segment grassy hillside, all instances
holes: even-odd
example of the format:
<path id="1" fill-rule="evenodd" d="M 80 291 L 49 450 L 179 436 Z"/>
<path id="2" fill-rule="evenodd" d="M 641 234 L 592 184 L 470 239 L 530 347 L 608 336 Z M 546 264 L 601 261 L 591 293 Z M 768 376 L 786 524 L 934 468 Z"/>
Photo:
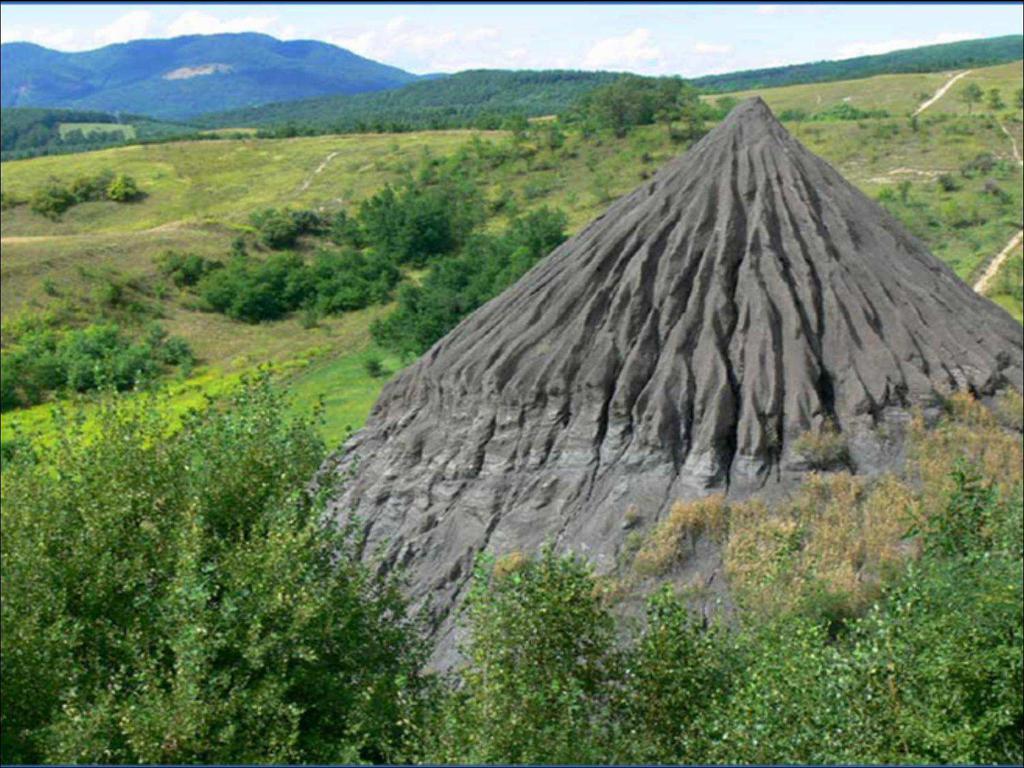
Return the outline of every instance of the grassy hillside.
<path id="1" fill-rule="evenodd" d="M 448 131 L 281 139 L 238 139 L 125 147 L 71 156 L 38 158 L 0 164 L 4 194 L 24 199 L 53 177 L 66 180 L 107 170 L 133 175 L 146 196 L 136 203 L 89 202 L 75 206 L 54 222 L 21 205 L 4 210 L 1 293 L 5 330 L 30 315 L 72 324 L 106 313 L 122 318 L 126 310 L 104 305 L 111 283 L 121 287 L 124 305 L 136 304 L 172 333 L 190 340 L 200 364 L 176 401 L 185 404 L 262 363 L 277 365 L 305 408 L 325 397 L 325 436 L 334 443 L 362 423 L 387 375 L 370 375 L 366 360 L 378 357 L 389 375 L 403 362 L 374 348 L 368 329 L 371 321 L 391 311 L 386 305 L 323 318 L 310 328 L 297 316 L 253 326 L 198 310 L 190 293 L 168 288 L 155 263 L 166 249 L 223 259 L 240 235 L 259 253 L 249 221 L 250 212 L 271 206 L 350 211 L 383 186 L 443 160 L 472 177 L 488 203 L 490 228 L 499 228 L 512 212 L 547 206 L 563 209 L 574 232 L 686 146 L 672 141 L 663 126 L 644 126 L 619 139 L 600 134 L 587 138 L 569 131 L 561 147 L 549 145 L 543 124 L 518 139 L 501 132 Z M 911 124 L 906 115 L 949 78 L 914 74 L 839 83 L 768 90 L 761 93 L 772 107 L 814 112 L 851 96 L 861 108 L 886 104 L 893 117 L 862 120 L 798 121 L 786 125 L 799 139 L 886 207 L 966 280 L 972 280 L 1020 227 L 1022 169 L 1014 158 L 1011 138 L 1024 147 L 1020 110 L 974 107 L 971 116 L 951 91 Z M 963 80 L 1020 88 L 1021 64 L 974 71 Z M 994 281 L 991 294 L 1020 317 L 1020 293 L 1012 288 L 1020 255 L 1006 263 L 1007 278 Z M 32 430 L 46 419 L 49 405 L 3 415 L 5 436 L 17 422 Z M 323 241 L 307 238 L 299 242 L 300 253 L 312 253 Z"/>
<path id="2" fill-rule="evenodd" d="M 701 77 L 694 80 L 694 84 L 708 91 L 727 92 L 754 89 L 764 89 L 804 83 L 815 83 L 864 78 L 875 75 L 932 72 L 973 67 L 983 67 L 1019 59 L 1024 55 L 1024 36 L 1018 34 L 1000 37 L 940 44 L 874 55 L 835 61 L 825 61 Z"/>
<path id="3" fill-rule="evenodd" d="M 759 94 L 778 115 L 790 111 L 801 111 L 809 117 L 843 104 L 866 110 L 884 109 L 893 117 L 908 117 L 964 68 L 954 72 L 949 71 L 901 75 L 886 75 L 835 82 L 804 84 L 778 88 L 745 90 L 729 93 L 727 98 L 743 99 Z M 972 112 L 1001 115 L 1015 112 L 1015 93 L 1021 86 L 1024 61 L 1015 61 L 997 66 L 969 70 L 967 74 L 956 80 L 944 96 L 923 112 L 921 116 L 966 114 L 967 108 L 960 95 L 970 84 L 977 84 L 986 95 L 993 87 L 1000 92 L 1005 107 L 992 109 L 985 98 L 972 108 Z M 713 102 L 724 97 L 718 95 L 704 95 L 705 100 Z"/>
<path id="4" fill-rule="evenodd" d="M 7 236 L 44 235 L 48 236 L 149 229 L 181 221 L 240 222 L 255 208 L 290 204 L 298 206 L 325 205 L 339 206 L 358 201 L 416 162 L 425 149 L 440 155 L 454 151 L 473 135 L 466 132 L 430 132 L 396 137 L 385 135 L 354 135 L 274 140 L 249 139 L 138 145 L 70 156 L 37 158 L 29 162 L 4 163 L 0 169 L 6 194 L 26 198 L 43 179 L 54 177 L 70 180 L 78 176 L 95 174 L 109 168 L 132 175 L 146 192 L 146 198 L 128 207 L 102 203 L 76 206 L 57 222 L 47 221 L 22 206 L 5 212 L 2 232 Z"/>

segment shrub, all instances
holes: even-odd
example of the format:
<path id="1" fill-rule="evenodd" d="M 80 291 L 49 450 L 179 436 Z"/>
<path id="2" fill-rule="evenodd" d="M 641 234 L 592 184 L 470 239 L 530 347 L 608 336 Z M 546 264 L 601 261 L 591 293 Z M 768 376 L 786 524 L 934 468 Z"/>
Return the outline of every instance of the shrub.
<path id="1" fill-rule="evenodd" d="M 648 599 L 644 628 L 630 645 L 625 655 L 625 673 L 615 706 L 623 721 L 622 732 L 628 736 L 620 740 L 616 763 L 696 763 L 705 761 L 716 735 L 712 729 L 714 710 L 728 690 L 732 670 L 729 662 L 727 638 L 717 627 L 703 628 L 686 602 L 665 586 Z"/>
<path id="2" fill-rule="evenodd" d="M 425 182 L 408 182 L 397 188 L 388 185 L 380 192 L 360 204 L 359 217 L 367 243 L 380 253 L 390 257 L 399 264 L 423 265 L 430 259 L 454 253 L 464 244 L 473 230 L 482 222 L 484 213 L 484 198 L 470 181 L 459 174 L 446 172 Z"/>
<path id="3" fill-rule="evenodd" d="M 142 193 L 134 179 L 126 174 L 120 173 L 113 177 L 106 189 L 106 195 L 109 200 L 122 203 L 135 201 L 141 197 Z"/>
<path id="4" fill-rule="evenodd" d="M 995 168 L 997 164 L 997 159 L 992 153 L 981 153 L 971 160 L 961 166 L 961 174 L 966 177 L 972 177 L 979 174 L 987 174 L 992 172 Z"/>
<path id="5" fill-rule="evenodd" d="M 941 189 L 946 192 L 952 192 L 957 190 L 960 188 L 960 184 L 956 181 L 955 177 L 947 173 L 943 173 L 938 176 L 937 181 L 938 184 Z"/>
<path id="6" fill-rule="evenodd" d="M 73 193 L 66 187 L 55 180 L 51 180 L 47 185 L 35 191 L 29 199 L 29 206 L 32 211 L 51 219 L 55 220 L 77 202 Z"/>
<path id="7" fill-rule="evenodd" d="M 171 280 L 176 287 L 182 288 L 196 285 L 204 275 L 215 270 L 223 267 L 222 262 L 205 258 L 196 254 L 167 251 L 159 257 L 157 262 L 160 273 Z"/>
<path id="8" fill-rule="evenodd" d="M 367 374 L 373 378 L 380 378 L 384 376 L 386 372 L 380 358 L 375 356 L 370 356 L 365 360 L 364 365 Z"/>
<path id="9" fill-rule="evenodd" d="M 491 561 L 483 560 L 478 566 L 465 611 L 469 625 L 468 666 L 461 676 L 463 687 L 448 700 L 430 759 L 442 762 L 573 763 L 595 761 L 607 757 L 607 726 L 611 714 L 610 683 L 617 673 L 613 620 L 595 590 L 589 569 L 581 560 L 558 557 L 548 548 L 535 559 L 515 569 L 496 574 Z"/>
<path id="10" fill-rule="evenodd" d="M 793 448 L 794 453 L 803 460 L 810 469 L 819 470 L 833 470 L 851 466 L 851 459 L 845 439 L 833 422 L 827 421 L 818 431 L 809 431 L 800 436 L 794 441 Z"/>
<path id="11" fill-rule="evenodd" d="M 104 387 L 125 390 L 152 378 L 160 372 L 162 365 L 192 366 L 193 358 L 188 343 L 178 337 L 168 337 L 159 326 L 151 327 L 146 338 L 135 342 L 125 335 L 116 324 L 93 324 L 82 329 L 61 332 L 47 331 L 34 331 L 24 334 L 3 352 L 3 410 L 37 404 L 51 395 L 66 391 L 84 392 Z"/>
<path id="12" fill-rule="evenodd" d="M 267 209 L 251 214 L 250 219 L 253 226 L 257 229 L 260 240 L 264 245 L 271 249 L 278 250 L 293 247 L 300 233 L 299 228 L 292 217 L 286 212 L 273 209 Z"/>
<path id="13" fill-rule="evenodd" d="M 307 209 L 295 210 L 267 208 L 250 214 L 250 222 L 257 230 L 260 240 L 265 246 L 274 250 L 281 250 L 293 247 L 300 235 L 322 235 L 331 230 L 331 224 L 319 212 Z"/>
<path id="14" fill-rule="evenodd" d="M 382 321 L 377 321 L 370 327 L 374 337 L 379 344 L 406 355 L 423 353 L 466 315 L 500 292 L 523 274 L 542 257 L 565 239 L 566 217 L 560 212 L 542 208 L 512 221 L 501 236 L 475 235 L 467 244 L 460 255 L 437 262 L 421 285 L 403 285 L 398 292 L 398 309 Z"/>
<path id="15" fill-rule="evenodd" d="M 359 564 L 354 534 L 324 521 L 322 506 L 303 489 L 321 461 L 323 447 L 312 424 L 284 418 L 284 404 L 263 380 L 248 385 L 227 406 L 187 416 L 180 431 L 168 437 L 163 404 L 144 398 L 104 403 L 90 432 L 72 419 L 43 466 L 20 460 L 18 451 L 3 470 L 3 629 L 3 762 L 314 762 L 399 761 L 418 698 L 422 652 L 394 583 Z"/>
<path id="16" fill-rule="evenodd" d="M 232 257 L 224 269 L 209 271 L 199 280 L 196 289 L 209 308 L 239 320 L 252 323 L 277 319 L 304 306 L 313 307 L 320 315 L 354 310 L 385 301 L 402 275 L 389 258 L 375 253 L 346 250 L 340 252 L 320 251 L 309 266 L 298 255 L 286 253 L 273 254 L 263 261 L 241 255 Z"/>
<path id="17" fill-rule="evenodd" d="M 106 171 L 96 176 L 82 176 L 77 178 L 72 182 L 70 190 L 76 201 L 80 202 L 98 201 L 106 198 L 108 189 L 114 178 L 113 172 Z"/>

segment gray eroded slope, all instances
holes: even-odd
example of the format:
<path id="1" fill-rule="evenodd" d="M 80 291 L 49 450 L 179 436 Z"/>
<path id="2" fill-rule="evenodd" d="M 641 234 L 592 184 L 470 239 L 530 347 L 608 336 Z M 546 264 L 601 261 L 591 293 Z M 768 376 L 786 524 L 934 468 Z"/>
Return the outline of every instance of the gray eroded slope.
<path id="1" fill-rule="evenodd" d="M 901 427 L 911 406 L 933 407 L 944 394 L 965 389 L 986 397 L 1007 386 L 1022 389 L 1022 329 L 1004 310 L 975 294 L 884 211 L 791 137 L 758 98 L 743 103 L 714 131 L 554 252 L 507 291 L 477 311 L 386 387 L 365 427 L 327 465 L 334 471 L 358 471 L 334 507 L 340 515 L 358 514 L 365 522 L 370 547 L 382 546 L 386 563 L 406 567 L 413 599 L 432 602 L 432 616 L 450 633 L 449 614 L 480 551 L 532 550 L 546 541 L 587 554 L 601 567 L 611 567 L 626 535 L 621 517 L 632 504 L 647 521 L 658 518 L 673 501 L 723 489 L 736 496 L 781 487 L 805 468 L 792 449 L 794 438 L 831 420 L 847 435 L 859 470 L 870 472 L 899 460 Z"/>

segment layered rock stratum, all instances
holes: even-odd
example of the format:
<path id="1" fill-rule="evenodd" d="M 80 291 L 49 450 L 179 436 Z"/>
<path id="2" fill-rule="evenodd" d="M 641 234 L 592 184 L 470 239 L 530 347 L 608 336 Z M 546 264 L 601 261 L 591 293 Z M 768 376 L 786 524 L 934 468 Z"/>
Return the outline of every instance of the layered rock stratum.
<path id="1" fill-rule="evenodd" d="M 790 135 L 759 98 L 739 104 L 722 124 L 551 254 L 504 293 L 475 312 L 385 387 L 366 425 L 328 463 L 326 469 L 351 478 L 331 507 L 340 517 L 358 516 L 383 567 L 403 567 L 414 604 L 424 607 L 441 637 L 442 654 L 451 654 L 452 608 L 461 597 L 479 552 L 532 551 L 546 543 L 585 554 L 600 568 L 611 569 L 627 535 L 624 514 L 654 522 L 676 501 L 720 491 L 735 496 L 770 492 L 799 477 L 808 464 L 794 447 L 799 435 L 834 425 L 846 439 L 856 472 L 887 470 L 900 460 L 903 426 L 912 408 L 934 409 L 953 391 L 967 390 L 982 398 L 1022 385 L 1022 327 L 1005 311 L 975 293 L 886 212 Z"/>

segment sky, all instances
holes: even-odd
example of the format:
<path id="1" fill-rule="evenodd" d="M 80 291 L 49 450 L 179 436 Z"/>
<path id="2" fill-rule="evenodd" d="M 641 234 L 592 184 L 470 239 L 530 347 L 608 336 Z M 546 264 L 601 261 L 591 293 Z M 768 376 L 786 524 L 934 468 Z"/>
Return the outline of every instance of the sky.
<path id="1" fill-rule="evenodd" d="M 554 68 L 621 70 L 647 74 L 677 74 L 683 77 L 877 53 L 929 44 L 1017 33 L 1024 28 L 1024 3 L 808 5 L 784 4 L 437 4 L 106 4 L 78 3 L 73 5 L 0 3 L 0 36 L 3 42 L 27 41 L 64 51 L 81 51 L 134 39 L 248 31 L 262 32 L 283 39 L 316 39 L 342 46 L 366 57 L 418 73 L 451 72 L 472 68 Z"/>

